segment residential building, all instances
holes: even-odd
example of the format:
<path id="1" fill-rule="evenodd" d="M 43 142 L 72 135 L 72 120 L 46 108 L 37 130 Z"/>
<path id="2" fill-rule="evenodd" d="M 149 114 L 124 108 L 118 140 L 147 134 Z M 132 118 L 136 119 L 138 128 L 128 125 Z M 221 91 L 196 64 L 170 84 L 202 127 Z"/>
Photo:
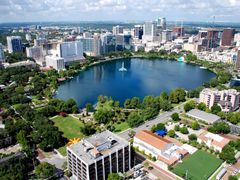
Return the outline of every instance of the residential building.
<path id="1" fill-rule="evenodd" d="M 221 107 L 222 111 L 227 112 L 235 111 L 239 108 L 240 100 L 240 93 L 233 89 L 226 90 L 220 91 L 213 89 L 205 88 L 200 94 L 199 102 L 202 102 L 206 104 L 209 109 L 215 104 L 217 104 Z"/>
<path id="2" fill-rule="evenodd" d="M 55 56 L 52 56 L 50 55 L 45 57 L 46 61 L 46 67 L 49 67 L 55 69 L 59 71 L 59 70 L 63 70 L 65 69 L 65 65 L 64 58 L 59 57 Z"/>
<path id="3" fill-rule="evenodd" d="M 1 64 L 5 61 L 5 57 L 3 47 L 3 46 L 0 42 L 0 64 Z"/>
<path id="4" fill-rule="evenodd" d="M 143 36 L 142 38 L 144 42 L 153 41 L 154 36 L 156 36 L 157 23 L 154 21 L 146 21 L 143 26 Z"/>
<path id="5" fill-rule="evenodd" d="M 208 113 L 207 112 L 196 109 L 193 109 L 186 113 L 187 116 L 197 120 L 197 121 L 201 121 L 204 122 L 208 124 L 212 124 L 220 120 L 221 118 L 218 116 L 214 114 Z"/>
<path id="6" fill-rule="evenodd" d="M 62 42 L 57 45 L 57 48 L 54 55 L 57 56 L 64 58 L 65 63 L 82 60 L 84 59 L 83 52 L 83 43 L 79 41 L 73 41 L 71 42 Z M 53 50 L 52 52 L 54 52 Z"/>
<path id="7" fill-rule="evenodd" d="M 22 42 L 22 38 L 19 36 L 7 36 L 7 44 L 9 53 L 18 52 L 22 52 L 23 50 Z"/>
<path id="8" fill-rule="evenodd" d="M 139 150 L 140 151 L 144 151 L 144 153 L 150 156 L 155 157 L 159 166 L 164 169 L 167 169 L 168 165 L 174 165 L 186 155 L 188 154 L 188 152 L 180 146 L 183 146 L 179 143 L 174 142 L 171 138 L 158 136 L 150 131 L 144 130 L 143 130 L 141 131 L 135 135 L 133 143 L 133 146 Z"/>
<path id="9" fill-rule="evenodd" d="M 109 173 L 124 173 L 128 171 L 131 167 L 131 160 L 130 147 L 129 142 L 121 138 L 115 134 L 107 130 L 103 132 L 95 134 L 90 137 L 83 139 L 78 143 L 67 147 L 67 154 L 68 170 L 72 175 L 72 179 L 91 180 L 106 180 Z"/>
<path id="10" fill-rule="evenodd" d="M 132 43 L 131 39 L 131 35 L 125 34 L 119 34 L 115 36 L 116 38 L 116 51 L 122 51 L 127 49 L 128 50 L 132 49 L 131 48 L 131 41 Z"/>
<path id="11" fill-rule="evenodd" d="M 234 43 L 236 43 L 236 47 L 239 47 L 240 45 L 240 33 L 236 33 L 234 36 Z"/>
<path id="12" fill-rule="evenodd" d="M 116 35 L 124 33 L 123 32 L 123 26 L 122 26 L 116 25 L 118 26 L 114 26 L 112 32 L 113 30 L 113 34 Z"/>
<path id="13" fill-rule="evenodd" d="M 93 35 L 93 37 L 87 38 L 85 38 L 81 36 L 79 36 L 75 39 L 78 39 L 76 40 L 82 42 L 83 46 L 83 52 L 87 54 L 87 55 L 94 56 L 98 56 L 102 53 L 100 52 L 101 50 L 101 41 L 99 36 L 97 35 Z"/>
<path id="14" fill-rule="evenodd" d="M 115 52 L 116 48 L 116 36 L 111 33 L 107 32 L 109 33 L 101 34 L 101 40 L 102 54 L 107 54 L 111 52 Z"/>
<path id="15" fill-rule="evenodd" d="M 231 28 L 226 28 L 228 29 L 224 29 L 222 34 L 221 45 L 222 46 L 232 46 L 233 44 L 234 37 L 235 31 L 235 29 Z"/>
<path id="16" fill-rule="evenodd" d="M 204 131 L 203 133 L 199 135 L 197 140 L 199 144 L 203 143 L 208 147 L 213 149 L 215 151 L 221 152 L 224 147 L 230 142 L 230 140 L 224 137 L 217 134 L 214 134 L 207 131 Z"/>
<path id="17" fill-rule="evenodd" d="M 96 34 L 94 34 L 93 37 L 94 41 L 93 42 L 93 54 L 91 55 L 96 56 L 100 56 L 101 54 L 101 40 L 100 35 Z"/>

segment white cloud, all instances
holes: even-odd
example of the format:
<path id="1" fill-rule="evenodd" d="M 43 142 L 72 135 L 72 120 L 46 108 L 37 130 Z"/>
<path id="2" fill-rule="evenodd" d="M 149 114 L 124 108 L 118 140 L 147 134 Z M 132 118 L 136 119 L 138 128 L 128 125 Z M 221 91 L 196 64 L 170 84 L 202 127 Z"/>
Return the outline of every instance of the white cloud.
<path id="1" fill-rule="evenodd" d="M 177 18 L 189 20 L 208 20 L 213 15 L 218 15 L 219 19 L 220 20 L 239 21 L 240 11 L 239 12 L 240 4 L 240 0 L 36 0 L 0 0 L 0 21 L 30 21 L 72 20 L 147 20 L 156 18 L 156 16 L 165 16 L 168 18 L 173 20 Z"/>

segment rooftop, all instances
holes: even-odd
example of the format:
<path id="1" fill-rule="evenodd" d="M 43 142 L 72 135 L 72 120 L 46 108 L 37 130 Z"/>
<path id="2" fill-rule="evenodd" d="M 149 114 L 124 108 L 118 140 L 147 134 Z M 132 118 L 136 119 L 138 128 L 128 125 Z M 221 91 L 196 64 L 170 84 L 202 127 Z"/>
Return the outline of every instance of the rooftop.
<path id="1" fill-rule="evenodd" d="M 71 150 L 74 154 L 78 156 L 81 160 L 88 164 L 92 164 L 93 163 L 99 159 L 112 153 L 124 147 L 128 146 L 129 142 L 125 140 L 113 133 L 109 131 L 103 131 L 105 132 L 97 133 L 85 139 L 82 139 L 80 142 L 70 146 L 67 149 Z"/>
<path id="2" fill-rule="evenodd" d="M 208 123 L 212 123 L 211 124 L 221 119 L 220 118 L 220 117 L 216 115 L 202 111 L 197 109 L 192 109 L 194 110 L 190 110 L 187 114 L 188 116 L 204 121 Z"/>

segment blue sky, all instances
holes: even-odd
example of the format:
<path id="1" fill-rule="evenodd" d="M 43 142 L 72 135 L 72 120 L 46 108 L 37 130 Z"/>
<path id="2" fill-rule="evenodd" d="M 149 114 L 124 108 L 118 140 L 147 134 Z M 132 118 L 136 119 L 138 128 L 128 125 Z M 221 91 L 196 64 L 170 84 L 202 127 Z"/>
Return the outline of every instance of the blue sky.
<path id="1" fill-rule="evenodd" d="M 182 20 L 187 21 L 212 21 L 212 17 L 216 15 L 216 21 L 236 22 L 240 22 L 240 0 L 0 0 L 0 22 L 24 22 L 35 21 L 39 22 L 48 21 L 103 21 L 136 21 L 150 20 L 164 16 L 169 20 L 174 21 L 178 21 Z"/>

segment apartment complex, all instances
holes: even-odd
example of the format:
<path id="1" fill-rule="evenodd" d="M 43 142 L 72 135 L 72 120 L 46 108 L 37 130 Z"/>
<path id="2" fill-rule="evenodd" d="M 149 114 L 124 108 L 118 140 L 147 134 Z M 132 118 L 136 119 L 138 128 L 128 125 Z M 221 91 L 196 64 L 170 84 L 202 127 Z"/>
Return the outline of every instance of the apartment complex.
<path id="1" fill-rule="evenodd" d="M 214 104 L 218 104 L 224 112 L 231 112 L 236 110 L 239 108 L 240 98 L 240 93 L 233 89 L 226 90 L 220 91 L 213 89 L 205 88 L 200 94 L 199 102 L 202 102 L 206 104 L 208 108 L 211 108 Z"/>
<path id="2" fill-rule="evenodd" d="M 117 173 L 121 172 L 122 173 L 127 172 L 130 168 L 130 147 L 129 143 L 125 140 L 116 135 L 109 131 L 103 131 L 105 132 L 98 133 L 88 138 L 82 140 L 78 143 L 70 146 L 67 148 L 68 168 L 69 171 L 72 175 L 73 179 L 90 180 L 103 180 L 107 179 L 109 173 L 113 172 Z"/>
<path id="3" fill-rule="evenodd" d="M 144 151 L 147 155 L 157 158 L 157 162 L 162 168 L 167 169 L 168 165 L 174 165 L 186 155 L 189 153 L 185 150 L 185 149 L 181 147 L 180 143 L 172 142 L 171 138 L 165 137 L 161 137 L 151 132 L 146 130 L 141 131 L 135 135 L 133 145 L 136 148 L 140 151 Z"/>
<path id="4" fill-rule="evenodd" d="M 199 144 L 203 143 L 210 148 L 214 149 L 213 150 L 221 152 L 225 145 L 226 146 L 230 141 L 230 140 L 217 134 L 214 134 L 207 131 L 204 131 L 200 136 L 199 135 L 197 140 Z"/>
<path id="5" fill-rule="evenodd" d="M 22 38 L 19 36 L 7 36 L 7 44 L 9 53 L 17 52 L 21 52 L 23 51 L 22 42 Z"/>

